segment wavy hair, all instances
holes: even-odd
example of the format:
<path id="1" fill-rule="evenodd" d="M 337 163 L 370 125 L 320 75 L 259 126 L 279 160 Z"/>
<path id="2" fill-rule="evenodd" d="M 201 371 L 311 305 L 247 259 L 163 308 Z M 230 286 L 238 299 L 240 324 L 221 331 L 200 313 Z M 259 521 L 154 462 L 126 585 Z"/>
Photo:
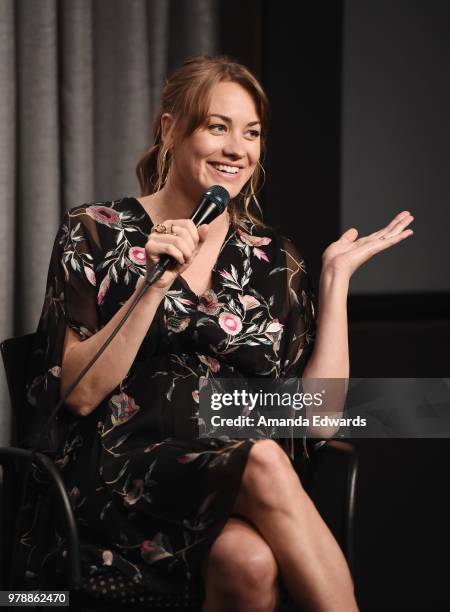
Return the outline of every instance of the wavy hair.
<path id="1" fill-rule="evenodd" d="M 170 153 L 163 143 L 161 129 L 161 118 L 164 113 L 172 114 L 179 138 L 183 139 L 191 135 L 205 120 L 208 113 L 212 88 L 218 83 L 226 81 L 238 83 L 253 97 L 261 125 L 261 155 L 264 159 L 269 108 L 268 99 L 261 85 L 254 75 L 244 66 L 225 56 L 196 56 L 185 61 L 170 77 L 163 88 L 160 107 L 153 124 L 153 144 L 145 152 L 137 164 L 136 171 L 141 191 L 141 197 L 159 191 L 166 180 L 170 163 Z M 258 163 L 252 176 L 237 196 L 231 200 L 228 208 L 231 221 L 238 224 L 243 219 L 259 225 L 265 225 L 262 219 L 262 211 L 256 196 L 262 186 L 264 178 L 261 174 L 261 167 Z"/>

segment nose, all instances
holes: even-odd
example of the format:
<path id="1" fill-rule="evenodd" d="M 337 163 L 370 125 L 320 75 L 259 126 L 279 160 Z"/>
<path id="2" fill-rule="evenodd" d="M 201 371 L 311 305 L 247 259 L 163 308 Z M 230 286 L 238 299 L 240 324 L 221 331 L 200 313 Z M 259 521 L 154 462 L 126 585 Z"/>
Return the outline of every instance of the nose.
<path id="1" fill-rule="evenodd" d="M 235 131 L 229 130 L 227 138 L 223 144 L 223 154 L 231 159 L 236 160 L 245 157 L 246 153 L 245 143 L 243 137 Z"/>

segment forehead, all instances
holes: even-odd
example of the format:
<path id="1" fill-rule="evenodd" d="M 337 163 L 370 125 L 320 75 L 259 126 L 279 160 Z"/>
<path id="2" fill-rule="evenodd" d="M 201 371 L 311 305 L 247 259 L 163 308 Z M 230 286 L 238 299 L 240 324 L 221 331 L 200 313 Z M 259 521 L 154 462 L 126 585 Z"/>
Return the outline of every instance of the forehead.
<path id="1" fill-rule="evenodd" d="M 209 114 L 216 113 L 227 116 L 237 121 L 241 119 L 247 122 L 260 120 L 258 114 L 253 97 L 246 89 L 237 83 L 231 82 L 221 82 L 213 86 L 210 95 Z"/>

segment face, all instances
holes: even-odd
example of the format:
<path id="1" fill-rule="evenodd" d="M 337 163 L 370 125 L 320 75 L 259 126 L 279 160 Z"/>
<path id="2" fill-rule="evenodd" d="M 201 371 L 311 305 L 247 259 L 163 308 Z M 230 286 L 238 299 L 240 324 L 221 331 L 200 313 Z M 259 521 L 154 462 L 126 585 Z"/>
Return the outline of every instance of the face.
<path id="1" fill-rule="evenodd" d="M 261 150 L 261 125 L 252 96 L 239 84 L 231 82 L 220 82 L 213 88 L 209 110 L 205 123 L 196 129 L 191 135 L 180 142 L 173 145 L 173 157 L 168 178 L 195 198 L 213 185 L 218 184 L 227 189 L 232 199 L 239 193 L 254 171 L 259 159 Z"/>

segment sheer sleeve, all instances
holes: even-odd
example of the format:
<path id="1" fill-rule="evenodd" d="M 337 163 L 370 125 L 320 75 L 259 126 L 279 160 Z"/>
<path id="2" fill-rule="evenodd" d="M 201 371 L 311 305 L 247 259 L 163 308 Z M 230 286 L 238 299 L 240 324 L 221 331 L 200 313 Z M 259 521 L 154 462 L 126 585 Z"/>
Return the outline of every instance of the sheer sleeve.
<path id="1" fill-rule="evenodd" d="M 34 418 L 30 433 L 34 436 L 44 424 L 60 397 L 60 376 L 65 333 L 67 324 L 83 340 L 95 333 L 99 326 L 99 314 L 96 297 L 95 262 L 98 255 L 98 236 L 95 222 L 85 211 L 84 206 L 70 210 L 65 216 L 56 236 L 51 254 L 46 287 L 44 303 L 37 329 L 38 345 L 31 359 L 31 367 L 28 375 L 27 396 L 28 404 Z M 62 409 L 43 440 L 45 446 L 39 445 L 42 451 L 55 452 L 76 417 L 67 410 Z"/>
<path id="2" fill-rule="evenodd" d="M 284 260 L 285 276 L 283 285 L 282 308 L 282 313 L 281 317 L 284 322 L 283 347 L 281 354 L 281 378 L 297 378 L 301 376 L 313 349 L 316 326 L 316 314 L 315 298 L 303 259 L 292 242 L 284 237 L 281 249 L 282 256 Z"/>
<path id="3" fill-rule="evenodd" d="M 281 318 L 284 326 L 282 344 L 280 348 L 280 360 L 281 364 L 280 377 L 285 379 L 292 378 L 298 379 L 298 390 L 301 391 L 301 378 L 313 350 L 316 332 L 316 323 L 317 303 L 304 260 L 295 246 L 289 239 L 283 238 L 280 250 L 281 254 L 281 260 L 280 269 L 284 274 L 282 286 Z M 283 444 L 290 455 L 297 463 L 305 478 L 308 471 L 307 460 L 312 452 L 321 446 L 322 442 L 312 438 L 308 439 L 305 434 L 300 438 L 292 438 L 283 440 Z"/>

